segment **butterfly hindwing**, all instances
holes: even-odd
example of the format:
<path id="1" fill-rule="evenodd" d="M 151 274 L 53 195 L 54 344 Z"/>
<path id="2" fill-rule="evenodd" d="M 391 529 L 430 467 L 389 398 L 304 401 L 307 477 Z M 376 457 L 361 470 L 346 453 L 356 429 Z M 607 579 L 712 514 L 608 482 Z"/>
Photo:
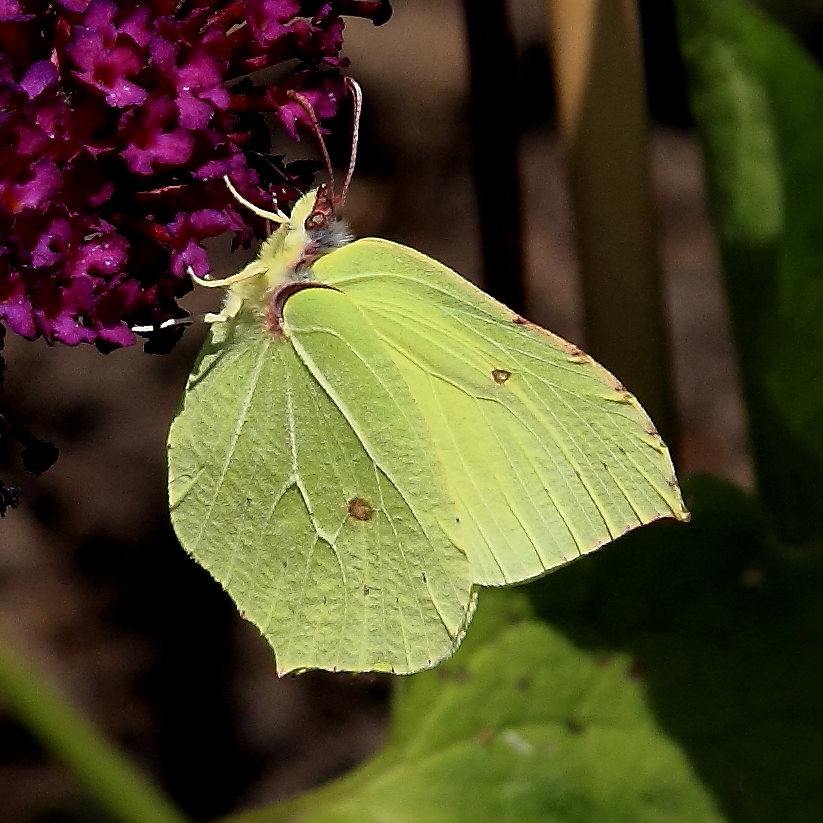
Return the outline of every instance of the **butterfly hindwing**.
<path id="1" fill-rule="evenodd" d="M 609 373 L 569 343 L 526 322 L 443 265 L 411 249 L 380 239 L 365 239 L 340 249 L 315 264 L 316 277 L 341 289 L 364 311 L 403 377 L 426 424 L 460 512 L 461 525 L 475 584 L 500 585 L 524 581 L 589 552 L 631 529 L 661 517 L 687 519 L 667 449 L 638 403 Z"/>
<path id="2" fill-rule="evenodd" d="M 459 547 L 459 525 L 438 460 L 431 460 L 432 447 L 408 389 L 360 310 L 338 291 L 309 288 L 287 300 L 283 336 L 272 335 L 252 313 L 242 312 L 228 323 L 216 323 L 191 376 L 182 407 L 169 436 L 170 493 L 173 523 L 182 543 L 230 593 L 246 617 L 258 626 L 274 648 L 279 672 L 314 668 L 405 673 L 427 668 L 452 653 L 466 628 L 473 603 L 468 559 Z"/>

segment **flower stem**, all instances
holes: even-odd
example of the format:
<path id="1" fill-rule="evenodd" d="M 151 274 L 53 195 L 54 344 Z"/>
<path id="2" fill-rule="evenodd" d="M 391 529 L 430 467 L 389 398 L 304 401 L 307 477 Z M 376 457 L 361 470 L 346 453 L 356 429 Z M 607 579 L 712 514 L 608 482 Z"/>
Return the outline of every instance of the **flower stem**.
<path id="1" fill-rule="evenodd" d="M 667 441 L 676 448 L 677 434 L 655 217 L 653 209 L 648 130 L 640 30 L 636 0 L 546 0 L 556 79 L 559 128 L 567 153 L 583 291 L 587 351 L 615 373 L 640 400 Z"/>
<path id="2" fill-rule="evenodd" d="M 0 695 L 6 708 L 85 784 L 89 792 L 114 818 L 126 823 L 187 823 L 187 818 L 109 741 L 34 667 L 22 658 L 4 637 L 0 634 Z"/>

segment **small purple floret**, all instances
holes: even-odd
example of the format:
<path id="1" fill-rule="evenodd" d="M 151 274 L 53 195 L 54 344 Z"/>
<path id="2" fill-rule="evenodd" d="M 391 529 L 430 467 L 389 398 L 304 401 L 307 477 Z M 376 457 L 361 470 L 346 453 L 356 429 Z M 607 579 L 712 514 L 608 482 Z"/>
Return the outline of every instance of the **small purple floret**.
<path id="1" fill-rule="evenodd" d="M 314 107 L 320 122 L 334 117 L 346 92 L 340 70 L 348 64 L 340 55 L 345 14 L 384 23 L 391 11 L 388 0 L 155 0 L 0 0 L 0 319 L 21 336 L 74 345 L 90 341 L 105 351 L 135 342 L 131 325 L 152 326 L 185 315 L 176 300 L 191 289 L 189 270 L 203 277 L 211 268 L 203 240 L 231 230 L 235 248 L 265 234 L 265 223 L 234 202 L 221 178 L 227 174 L 244 197 L 263 205 L 286 206 L 311 184 L 316 166 L 310 163 L 283 164 L 281 159 L 269 157 L 270 143 L 264 115 L 271 112 L 294 138 L 308 117 L 287 92 L 300 91 Z M 285 61 L 296 61 L 292 72 L 275 84 L 256 84 L 243 75 Z"/>

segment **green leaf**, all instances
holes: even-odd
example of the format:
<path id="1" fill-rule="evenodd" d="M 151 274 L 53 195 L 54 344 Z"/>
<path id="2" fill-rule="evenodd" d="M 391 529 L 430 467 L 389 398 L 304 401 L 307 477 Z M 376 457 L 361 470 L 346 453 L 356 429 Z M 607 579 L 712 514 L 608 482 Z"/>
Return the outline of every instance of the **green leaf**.
<path id="1" fill-rule="evenodd" d="M 419 823 L 449 823 L 459 820 L 571 823 L 719 822 L 721 818 L 684 757 L 654 723 L 627 656 L 586 653 L 532 613 L 526 595 L 519 592 L 483 592 L 476 625 L 454 658 L 433 672 L 417 675 L 401 685 L 393 735 L 387 748 L 365 768 L 331 786 L 287 802 L 234 817 L 234 823 L 274 823 L 279 820 L 306 823 L 363 823 L 392 820 Z"/>
<path id="2" fill-rule="evenodd" d="M 798 540 L 823 535 L 823 429 L 820 425 L 823 401 L 823 210 L 823 74 L 790 36 L 751 4 L 734 0 L 677 0 L 681 41 L 689 77 L 692 107 L 704 149 L 712 215 L 719 240 L 747 404 L 759 489 L 785 537 Z"/>
<path id="3" fill-rule="evenodd" d="M 811 823 L 823 819 L 820 752 L 823 741 L 823 614 L 820 596 L 823 586 L 823 556 L 820 545 L 788 549 L 776 543 L 764 526 L 766 517 L 755 502 L 727 484 L 712 478 L 697 478 L 683 486 L 693 521 L 682 528 L 663 523 L 632 533 L 607 550 L 529 587 L 538 612 L 584 648 L 630 653 L 658 727 L 678 745 L 730 821 L 737 823 Z"/>

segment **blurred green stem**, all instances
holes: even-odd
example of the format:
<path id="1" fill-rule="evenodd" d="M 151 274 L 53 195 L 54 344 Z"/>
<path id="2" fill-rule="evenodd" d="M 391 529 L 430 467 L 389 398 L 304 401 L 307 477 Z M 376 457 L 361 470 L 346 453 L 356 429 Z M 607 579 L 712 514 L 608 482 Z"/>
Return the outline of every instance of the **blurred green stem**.
<path id="1" fill-rule="evenodd" d="M 550 35 L 556 75 L 559 129 L 566 149 L 583 289 L 587 351 L 616 374 L 640 400 L 671 447 L 677 449 L 677 433 L 652 194 L 647 117 L 639 19 L 635 0 L 547 0 Z"/>
<path id="2" fill-rule="evenodd" d="M 84 783 L 89 792 L 114 818 L 127 823 L 187 823 L 187 818 L 110 742 L 34 667 L 21 657 L 4 636 L 0 635 L 0 697 L 5 707 Z"/>

